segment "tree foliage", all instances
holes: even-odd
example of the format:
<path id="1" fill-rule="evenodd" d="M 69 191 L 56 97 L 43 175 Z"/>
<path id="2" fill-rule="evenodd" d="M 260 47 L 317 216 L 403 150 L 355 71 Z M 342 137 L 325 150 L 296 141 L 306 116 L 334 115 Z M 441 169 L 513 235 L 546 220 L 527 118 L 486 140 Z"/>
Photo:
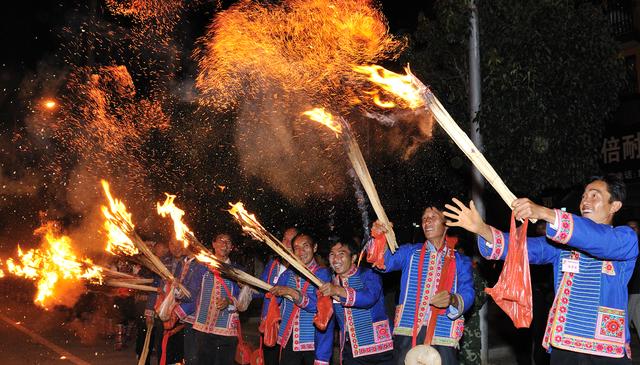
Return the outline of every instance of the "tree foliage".
<path id="1" fill-rule="evenodd" d="M 515 194 L 535 195 L 547 188 L 565 188 L 581 182 L 585 177 L 597 171 L 597 163 L 604 125 L 617 106 L 619 93 L 623 85 L 623 69 L 616 40 L 612 37 L 607 19 L 600 8 L 589 2 L 578 4 L 571 1 L 549 0 L 495 0 L 478 2 L 480 27 L 482 86 L 482 105 L 478 121 L 483 138 L 485 155 Z M 467 125 L 468 65 L 467 56 L 468 34 L 468 2 L 463 0 L 437 1 L 430 18 L 422 18 L 414 36 L 409 60 L 417 74 L 432 86 L 450 112 L 463 128 Z"/>

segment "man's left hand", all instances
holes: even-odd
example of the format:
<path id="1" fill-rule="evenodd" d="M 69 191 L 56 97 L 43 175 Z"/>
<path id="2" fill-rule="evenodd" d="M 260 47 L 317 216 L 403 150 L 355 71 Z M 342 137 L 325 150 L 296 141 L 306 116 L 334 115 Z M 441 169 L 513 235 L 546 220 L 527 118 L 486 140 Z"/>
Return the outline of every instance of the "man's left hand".
<path id="1" fill-rule="evenodd" d="M 431 299 L 430 304 L 437 308 L 447 308 L 451 303 L 451 295 L 448 291 L 444 290 L 435 294 Z"/>

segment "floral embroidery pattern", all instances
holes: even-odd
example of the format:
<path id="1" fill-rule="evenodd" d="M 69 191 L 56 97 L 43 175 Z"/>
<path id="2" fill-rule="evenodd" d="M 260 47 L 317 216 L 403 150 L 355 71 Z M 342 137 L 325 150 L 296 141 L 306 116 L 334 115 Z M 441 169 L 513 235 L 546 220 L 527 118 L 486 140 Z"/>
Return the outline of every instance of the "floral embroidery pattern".
<path id="1" fill-rule="evenodd" d="M 496 260 L 500 258 L 504 251 L 504 247 L 505 239 L 503 233 L 495 228 L 491 226 L 491 230 L 493 238 L 493 247 L 490 256 L 487 258 L 491 260 Z"/>
<path id="2" fill-rule="evenodd" d="M 559 243 L 565 244 L 571 239 L 574 227 L 573 216 L 569 213 L 559 210 L 555 210 L 556 216 L 556 220 L 558 223 L 558 227 L 556 233 L 551 239 Z"/>
<path id="3" fill-rule="evenodd" d="M 603 261 L 602 266 L 602 273 L 612 276 L 614 276 L 616 275 L 614 267 L 612 262 L 610 261 Z"/>
<path id="4" fill-rule="evenodd" d="M 600 306 L 598 314 L 596 338 L 616 341 L 617 342 L 624 342 L 625 334 L 625 322 L 624 311 Z"/>

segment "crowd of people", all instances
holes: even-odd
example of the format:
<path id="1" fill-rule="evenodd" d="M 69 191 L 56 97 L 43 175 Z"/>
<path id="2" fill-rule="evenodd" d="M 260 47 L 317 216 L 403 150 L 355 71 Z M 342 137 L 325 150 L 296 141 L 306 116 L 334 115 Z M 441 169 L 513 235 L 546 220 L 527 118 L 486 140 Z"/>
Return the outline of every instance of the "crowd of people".
<path id="1" fill-rule="evenodd" d="M 371 228 L 371 239 L 362 247 L 349 237 L 330 240 L 326 265 L 319 262 L 317 236 L 304 228 L 289 227 L 283 231 L 282 242 L 323 284 L 318 286 L 280 257 L 273 256 L 264 267 L 261 279 L 273 286 L 268 292 L 234 281 L 215 268 L 197 261 L 180 242 L 158 243 L 155 248 L 174 275 L 175 282 L 154 281 L 159 293 L 149 296 L 145 313 L 147 323 L 156 332 L 155 349 L 160 364 L 233 364 L 242 348 L 240 317 L 253 301 L 263 301 L 260 316 L 260 350 L 264 364 L 405 364 L 421 357 L 414 354 L 424 350 L 423 361 L 435 351 L 442 364 L 480 363 L 477 355 L 468 363 L 468 348 L 460 347 L 463 335 L 472 337 L 480 331 L 466 331 L 467 314 L 485 298 L 483 289 L 485 284 L 478 274 L 472 259 L 457 248 L 458 238 L 448 235 L 449 227 L 459 227 L 478 235 L 477 250 L 487 260 L 504 260 L 509 252 L 509 235 L 485 223 L 472 202 L 467 205 L 455 198 L 443 207 L 428 206 L 422 211 L 421 222 L 425 242 L 402 244 L 394 253 L 388 248 L 385 233 L 390 228 L 376 221 Z M 580 204 L 580 215 L 539 205 L 525 198 L 515 200 L 512 206 L 515 219 L 545 222 L 545 235 L 528 238 L 528 257 L 531 264 L 552 265 L 555 294 L 538 346 L 549 352 L 551 364 L 630 364 L 630 321 L 640 333 L 640 289 L 632 289 L 630 298 L 627 290 L 638 256 L 637 225 L 612 226 L 613 217 L 621 208 L 627 192 L 624 183 L 613 175 L 595 177 L 586 186 Z M 231 235 L 223 232 L 216 235 L 211 246 L 218 261 L 236 265 L 229 259 L 234 243 Z M 388 313 L 383 277 L 397 271 L 400 280 L 391 284 L 399 289 L 394 313 Z M 179 284 L 188 290 L 188 296 L 176 289 Z M 361 262 L 365 249 L 367 262 Z"/>

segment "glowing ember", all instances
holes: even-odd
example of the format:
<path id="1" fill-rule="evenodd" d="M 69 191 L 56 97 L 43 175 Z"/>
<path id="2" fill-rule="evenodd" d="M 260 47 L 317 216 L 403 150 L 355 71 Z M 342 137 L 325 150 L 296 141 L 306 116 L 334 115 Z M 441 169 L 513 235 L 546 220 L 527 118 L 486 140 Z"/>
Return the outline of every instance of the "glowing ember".
<path id="1" fill-rule="evenodd" d="M 194 235 L 189 229 L 182 221 L 182 217 L 184 216 L 185 212 L 174 205 L 174 200 L 177 196 L 166 193 L 165 194 L 167 197 L 163 204 L 157 203 L 157 212 L 163 217 L 170 215 L 173 221 L 176 239 L 183 242 L 185 249 L 188 245 L 188 240 L 186 236 L 187 234 Z"/>
<path id="2" fill-rule="evenodd" d="M 51 99 L 47 99 L 45 100 L 44 100 L 43 104 L 46 109 L 53 110 L 57 105 L 56 101 L 55 101 Z"/>
<path id="3" fill-rule="evenodd" d="M 343 127 L 341 123 L 335 120 L 332 114 L 328 113 L 325 109 L 321 108 L 315 108 L 305 112 L 302 114 L 308 116 L 312 120 L 320 123 L 324 125 L 336 133 L 336 137 L 342 133 Z"/>
<path id="4" fill-rule="evenodd" d="M 244 0 L 219 13 L 207 33 L 201 40 L 204 47 L 197 55 L 200 71 L 195 84 L 207 96 L 214 97 L 219 107 L 237 103 L 243 96 L 255 96 L 257 90 L 270 90 L 271 86 L 277 85 L 287 93 L 303 90 L 309 94 L 342 99 L 341 107 L 347 107 L 344 97 L 353 93 L 339 88 L 352 87 L 343 80 L 351 74 L 350 65 L 377 61 L 388 58 L 395 58 L 405 46 L 405 42 L 396 39 L 389 35 L 386 21 L 381 11 L 368 0 L 286 0 L 275 4 Z"/>
<path id="5" fill-rule="evenodd" d="M 70 237 L 60 234 L 53 223 L 49 223 L 38 229 L 35 233 L 44 237 L 42 247 L 24 252 L 18 246 L 18 256 L 17 260 L 11 259 L 6 260 L 7 271 L 17 276 L 37 280 L 37 291 L 35 303 L 46 308 L 55 301 L 56 294 L 60 294 L 56 289 L 64 283 L 77 282 L 84 279 L 97 283 L 102 283 L 103 276 L 101 267 L 93 265 L 91 259 L 80 259 L 73 252 Z"/>
<path id="6" fill-rule="evenodd" d="M 366 75 L 370 81 L 389 93 L 402 100 L 409 109 L 416 109 L 425 105 L 425 98 L 424 94 L 426 90 L 424 86 L 415 82 L 416 78 L 411 72 L 408 66 L 405 69 L 406 75 L 397 74 L 382 67 L 377 65 L 369 66 L 354 66 L 353 70 L 359 73 Z M 375 103 L 379 106 L 385 108 L 396 107 L 395 103 L 389 101 L 385 102 L 381 101 L 380 96 L 376 90 L 369 92 L 373 97 Z"/>
<path id="7" fill-rule="evenodd" d="M 109 203 L 109 207 L 102 205 L 102 212 L 106 219 L 104 225 L 107 235 L 108 240 L 106 250 L 113 254 L 122 254 L 130 256 L 137 255 L 139 251 L 127 234 L 133 232 L 134 226 L 131 219 L 131 214 L 127 211 L 126 207 L 122 201 L 113 198 L 110 192 L 109 182 L 101 180 L 104 191 Z"/>

